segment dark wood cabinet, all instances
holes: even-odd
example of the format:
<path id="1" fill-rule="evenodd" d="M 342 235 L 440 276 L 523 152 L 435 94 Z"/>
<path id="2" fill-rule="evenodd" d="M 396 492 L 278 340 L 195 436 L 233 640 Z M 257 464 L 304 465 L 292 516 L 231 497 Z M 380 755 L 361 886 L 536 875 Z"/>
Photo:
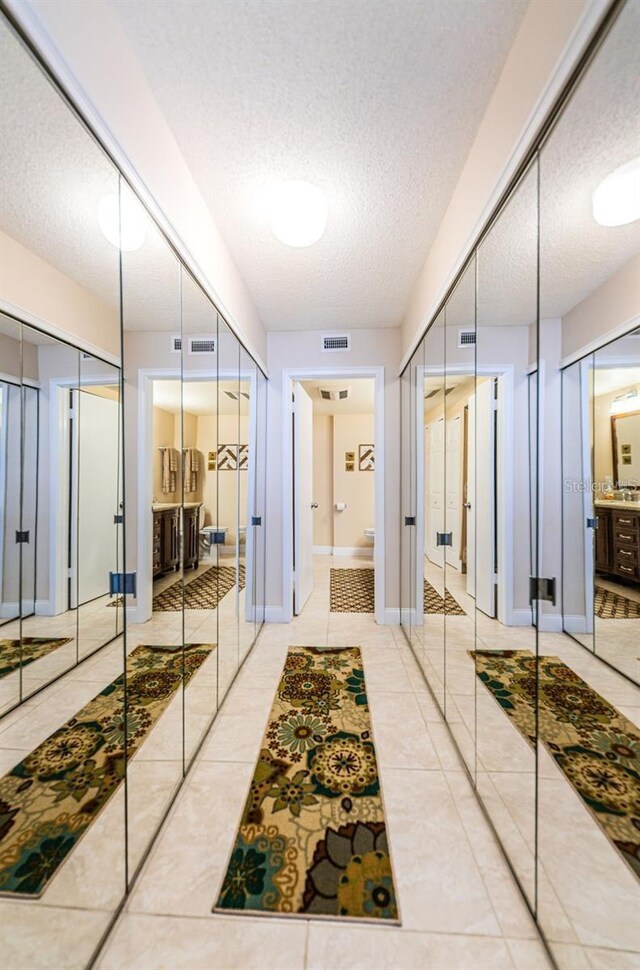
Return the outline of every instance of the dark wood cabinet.
<path id="1" fill-rule="evenodd" d="M 153 578 L 180 566 L 180 507 L 175 507 L 153 510 Z M 200 506 L 183 508 L 183 568 L 197 568 L 199 564 L 199 532 L 198 527 Z"/>
<path id="2" fill-rule="evenodd" d="M 199 516 L 200 506 L 190 508 L 183 508 L 183 515 L 184 545 L 183 564 L 184 568 L 197 568 L 199 564 Z"/>
<path id="3" fill-rule="evenodd" d="M 620 579 L 636 582 L 640 582 L 640 509 L 604 508 L 600 505 L 597 509 L 598 527 L 596 534 L 596 568 L 598 572 Z"/>

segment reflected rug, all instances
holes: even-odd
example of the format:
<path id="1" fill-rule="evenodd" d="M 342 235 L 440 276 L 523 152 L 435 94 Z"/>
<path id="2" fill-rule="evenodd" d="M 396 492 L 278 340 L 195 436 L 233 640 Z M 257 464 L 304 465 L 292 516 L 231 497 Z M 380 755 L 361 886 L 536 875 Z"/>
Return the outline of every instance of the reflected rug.
<path id="1" fill-rule="evenodd" d="M 361 654 L 359 647 L 290 647 L 269 720 L 244 811 L 219 896 L 213 911 L 325 917 L 398 923 L 399 918 Z"/>
<path id="2" fill-rule="evenodd" d="M 537 664 L 534 654 L 526 650 L 500 651 L 468 651 L 476 663 L 477 676 L 531 746 L 535 747 L 536 725 L 534 699 L 539 698 L 539 737 L 563 774 L 636 876 L 640 879 L 640 733 L 634 724 L 595 691 L 556 656 L 540 656 Z"/>
<path id="3" fill-rule="evenodd" d="M 595 600 L 594 607 L 596 616 L 608 619 L 636 619 L 640 618 L 640 603 L 600 586 L 596 586 L 595 591 Z"/>
<path id="4" fill-rule="evenodd" d="M 465 611 L 455 599 L 449 591 L 445 589 L 445 595 L 444 599 L 428 581 L 424 579 L 424 614 L 466 615 Z"/>
<path id="5" fill-rule="evenodd" d="M 375 571 L 371 566 L 361 568 L 332 568 L 330 572 L 330 612 L 375 613 Z"/>
<path id="6" fill-rule="evenodd" d="M 184 603 L 183 599 L 183 583 L 180 579 L 153 597 L 152 611 L 180 611 L 184 608 L 196 610 L 214 610 L 222 598 L 233 589 L 236 583 L 236 570 L 234 566 L 211 566 L 202 574 L 184 584 Z M 239 590 L 245 589 L 245 565 L 239 565 Z M 122 596 L 108 604 L 111 606 L 122 605 Z"/>
<path id="7" fill-rule="evenodd" d="M 188 644 L 183 655 L 182 647 L 139 645 L 127 657 L 127 714 L 125 727 L 124 696 L 124 675 L 119 676 L 0 780 L 0 894 L 39 897 L 68 855 L 122 783 L 125 772 L 125 729 L 128 758 L 139 749 L 183 682 L 188 683 L 216 647 L 210 644 Z"/>
<path id="8" fill-rule="evenodd" d="M 17 670 L 50 653 L 54 650 L 70 642 L 73 638 L 59 638 L 55 639 L 35 637 L 27 637 L 20 639 L 0 639 L 0 679 Z"/>

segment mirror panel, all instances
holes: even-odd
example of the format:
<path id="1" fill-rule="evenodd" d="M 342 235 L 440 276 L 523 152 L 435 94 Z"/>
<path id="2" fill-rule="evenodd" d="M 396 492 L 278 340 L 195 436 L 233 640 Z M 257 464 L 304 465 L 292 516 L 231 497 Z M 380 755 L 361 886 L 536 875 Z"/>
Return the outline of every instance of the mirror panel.
<path id="1" fill-rule="evenodd" d="M 418 564 L 422 590 L 422 606 L 424 649 L 424 671 L 442 710 L 446 711 L 445 688 L 445 614 L 444 609 L 447 567 L 445 557 L 445 547 L 438 544 L 438 535 L 446 534 L 446 453 L 445 410 L 446 377 L 445 366 L 446 340 L 446 311 L 442 311 L 424 338 L 424 369 L 420 395 L 423 399 L 424 414 L 420 429 L 424 441 L 418 465 L 423 472 L 423 486 L 420 497 L 424 512 L 424 554 Z"/>
<path id="2" fill-rule="evenodd" d="M 476 735 L 477 787 L 532 908 L 536 905 L 535 849 L 536 845 L 536 736 L 535 687 L 537 639 L 529 596 L 530 567 L 536 565 L 536 542 L 531 548 L 531 508 L 537 503 L 535 481 L 532 489 L 529 461 L 531 445 L 529 364 L 536 365 L 537 311 L 537 170 L 534 163 L 504 207 L 477 251 L 477 312 L 475 385 L 470 420 L 475 440 L 475 578 L 470 586 L 475 599 Z M 510 716 L 502 692 L 507 699 L 516 694 L 522 698 L 518 719 Z"/>
<path id="3" fill-rule="evenodd" d="M 183 453 L 182 564 L 184 576 L 184 626 L 185 660 L 184 737 L 185 763 L 189 764 L 217 709 L 218 651 L 218 582 L 215 558 L 215 543 L 211 542 L 211 526 L 215 519 L 215 461 L 211 458 L 215 448 L 218 401 L 216 376 L 217 312 L 188 273 L 182 268 L 182 421 Z"/>
<path id="4" fill-rule="evenodd" d="M 21 493 L 20 482 L 22 438 L 22 386 L 23 382 L 22 343 L 22 327 L 10 318 L 0 314 L 0 346 L 2 353 L 2 374 L 0 378 L 0 616 L 1 657 L 0 668 L 0 712 L 10 709 L 21 700 L 21 685 L 20 570 L 21 550 L 15 535 L 21 528 Z"/>
<path id="5" fill-rule="evenodd" d="M 255 579 L 255 545 L 256 531 L 252 524 L 256 506 L 256 487 L 257 405 L 256 382 L 257 366 L 242 346 L 240 352 L 238 439 L 241 454 L 238 472 L 238 506 L 239 510 L 238 555 L 239 566 L 244 568 L 244 589 L 240 589 L 238 601 L 239 635 L 239 663 L 244 660 L 255 638 L 255 604 L 256 600 Z"/>
<path id="6" fill-rule="evenodd" d="M 139 221 L 142 245 L 122 252 L 122 314 L 124 330 L 125 567 L 125 574 L 136 573 L 136 597 L 126 594 L 123 601 L 128 613 L 125 628 L 126 655 L 127 813 L 127 871 L 130 884 L 183 777 L 185 709 L 183 683 L 188 671 L 184 646 L 182 537 L 183 471 L 182 371 L 180 341 L 182 337 L 182 284 L 180 263 L 154 223 L 146 216 L 124 181 L 120 191 L 123 218 Z"/>
<path id="7" fill-rule="evenodd" d="M 218 402 L 216 452 L 216 541 L 215 546 L 218 581 L 218 647 L 219 657 L 218 704 L 222 699 L 238 671 L 240 652 L 240 594 L 244 589 L 246 578 L 244 564 L 240 562 L 241 515 L 240 508 L 240 465 L 243 453 L 240 447 L 240 343 L 220 315 L 218 321 Z"/>
<path id="8" fill-rule="evenodd" d="M 638 410 L 638 337 L 610 338 L 634 329 L 640 314 L 640 221 L 611 225 L 611 212 L 601 208 L 599 187 L 603 180 L 638 154 L 638 51 L 640 47 L 640 9 L 637 4 L 624 4 L 540 152 L 540 374 L 539 441 L 543 456 L 539 469 L 540 574 L 545 577 L 562 577 L 563 587 L 555 601 L 541 604 L 538 682 L 538 920 L 556 958 L 562 963 L 567 940 L 580 948 L 585 965 L 605 947 L 609 966 L 628 961 L 637 950 L 640 885 L 637 878 L 638 832 L 636 814 L 622 792 L 638 791 L 637 765 L 625 753 L 639 743 L 640 691 L 627 677 L 638 679 L 640 619 L 630 617 L 638 605 L 635 491 L 616 469 L 612 418 L 617 410 Z M 558 430 L 558 373 L 566 356 L 575 360 L 562 374 L 563 403 L 572 398 L 572 405 Z M 573 459 L 568 486 L 555 469 L 562 445 Z M 623 438 L 631 472 L 638 445 L 625 426 Z M 563 562 L 557 542 L 561 514 L 566 518 L 573 509 L 573 522 L 564 522 Z M 596 535 L 586 519 L 598 518 Z M 558 635 L 559 619 L 567 635 Z"/>
<path id="9" fill-rule="evenodd" d="M 477 509 L 484 501 L 483 482 L 477 474 L 476 437 L 477 393 L 475 370 L 476 304 L 476 266 L 474 257 L 462 276 L 445 307 L 446 338 L 444 394 L 444 501 L 445 530 L 451 544 L 444 547 L 445 599 L 438 607 L 445 614 L 446 640 L 445 675 L 447 720 L 470 774 L 475 777 L 475 722 L 477 681 L 473 653 L 475 646 L 475 604 Z"/>

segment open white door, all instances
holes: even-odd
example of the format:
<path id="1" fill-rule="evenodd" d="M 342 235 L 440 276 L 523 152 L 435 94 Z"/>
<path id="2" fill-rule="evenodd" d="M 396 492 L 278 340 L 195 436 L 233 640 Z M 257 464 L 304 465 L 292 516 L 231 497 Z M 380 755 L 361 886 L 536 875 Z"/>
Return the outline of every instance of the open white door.
<path id="1" fill-rule="evenodd" d="M 467 499 L 469 503 L 467 525 L 467 592 L 476 599 L 476 607 L 491 617 L 495 617 L 494 557 L 495 535 L 494 492 L 495 482 L 493 380 L 488 380 L 477 385 L 476 393 L 470 396 L 468 407 L 468 470 Z"/>
<path id="2" fill-rule="evenodd" d="M 426 425 L 425 430 L 425 478 L 427 487 L 426 504 L 427 504 L 425 545 L 427 557 L 435 564 L 439 566 L 444 566 L 444 547 L 436 545 L 437 533 L 444 532 L 444 518 L 445 499 L 444 493 L 445 471 L 444 465 L 445 455 L 445 423 L 444 418 L 440 418 Z"/>
<path id="3" fill-rule="evenodd" d="M 109 593 L 109 574 L 117 560 L 117 527 L 114 523 L 114 515 L 118 514 L 119 432 L 119 403 L 115 400 L 99 396 L 87 390 L 79 391 L 73 393 L 76 418 L 76 437 L 77 457 L 73 464 L 73 507 L 77 512 L 77 532 L 72 547 L 71 608 L 82 604 Z"/>
<path id="4" fill-rule="evenodd" d="M 293 381 L 293 488 L 294 506 L 293 510 L 294 522 L 294 614 L 298 615 L 303 609 L 313 589 L 313 411 L 311 399 L 300 383 Z"/>

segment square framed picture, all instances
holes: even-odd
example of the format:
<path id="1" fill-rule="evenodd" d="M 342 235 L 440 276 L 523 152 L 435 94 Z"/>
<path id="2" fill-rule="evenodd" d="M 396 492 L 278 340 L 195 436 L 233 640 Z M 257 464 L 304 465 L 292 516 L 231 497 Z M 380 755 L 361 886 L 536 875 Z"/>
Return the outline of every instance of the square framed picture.
<path id="1" fill-rule="evenodd" d="M 374 471 L 375 465 L 375 450 L 373 444 L 359 444 L 359 471 Z"/>
<path id="2" fill-rule="evenodd" d="M 353 461 L 349 461 L 345 462 L 345 470 L 348 472 L 354 472 L 355 470 L 355 462 Z"/>

